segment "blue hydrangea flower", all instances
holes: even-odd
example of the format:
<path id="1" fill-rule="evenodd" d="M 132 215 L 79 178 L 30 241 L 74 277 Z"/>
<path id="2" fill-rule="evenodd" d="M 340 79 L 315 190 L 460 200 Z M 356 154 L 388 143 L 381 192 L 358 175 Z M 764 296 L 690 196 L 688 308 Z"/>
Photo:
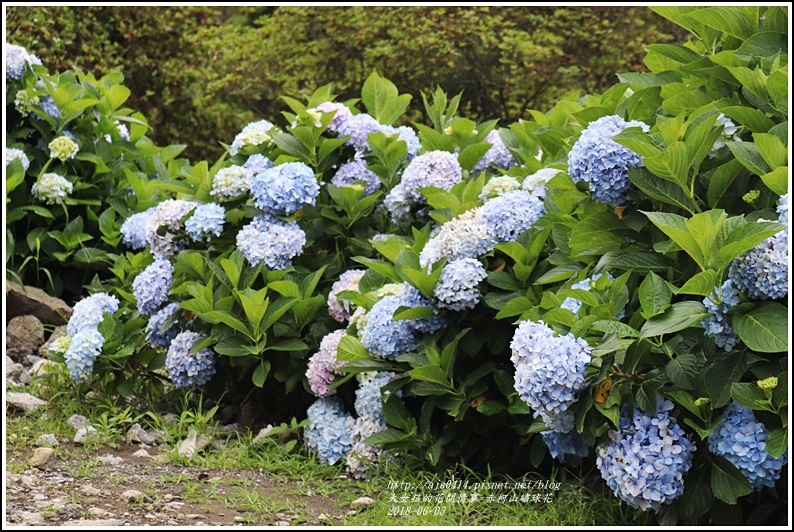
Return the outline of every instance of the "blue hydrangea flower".
<path id="1" fill-rule="evenodd" d="M 269 158 L 259 154 L 250 155 L 243 166 L 243 167 L 251 172 L 252 176 L 263 172 L 274 167 L 274 163 Z M 250 182 L 249 187 L 250 189 Z"/>
<path id="2" fill-rule="evenodd" d="M 67 334 L 73 337 L 80 331 L 86 329 L 96 329 L 103 319 L 105 313 L 113 314 L 119 309 L 119 300 L 114 296 L 103 293 L 97 293 L 83 299 L 74 305 L 72 314 L 67 325 Z"/>
<path id="3" fill-rule="evenodd" d="M 384 450 L 381 446 L 364 443 L 365 439 L 381 431 L 388 429 L 388 425 L 380 418 L 374 418 L 367 415 L 356 419 L 354 423 L 351 438 L 352 445 L 346 459 L 346 471 L 357 479 L 363 478 L 376 467 L 385 463 L 393 463 L 395 459 L 394 455 Z"/>
<path id="4" fill-rule="evenodd" d="M 298 162 L 292 162 L 279 165 L 255 176 L 251 189 L 251 193 L 257 207 L 267 212 L 279 215 L 290 215 L 306 205 L 314 205 L 315 199 L 319 193 L 319 186 L 314 173 L 308 165 Z"/>
<path id="5" fill-rule="evenodd" d="M 71 341 L 64 355 L 65 364 L 69 370 L 71 379 L 76 382 L 84 382 L 92 375 L 94 362 L 100 354 L 105 340 L 101 333 L 95 328 L 88 327 L 80 330 L 71 336 Z"/>
<path id="6" fill-rule="evenodd" d="M 402 301 L 402 305 L 412 308 L 416 308 L 422 306 L 429 308 L 436 316 L 425 318 L 408 320 L 409 324 L 414 330 L 424 333 L 433 333 L 446 325 L 446 319 L 440 315 L 438 310 L 431 302 L 426 299 L 418 289 L 405 283 L 399 296 Z"/>
<path id="7" fill-rule="evenodd" d="M 353 269 L 345 272 L 340 276 L 339 280 L 334 283 L 328 296 L 327 301 L 330 315 L 338 322 L 344 322 L 350 319 L 352 314 L 350 301 L 339 301 L 337 295 L 343 291 L 358 291 L 359 282 L 365 273 L 365 270 Z"/>
<path id="8" fill-rule="evenodd" d="M 494 129 L 489 132 L 484 141 L 492 145 L 480 161 L 472 169 L 473 172 L 479 172 L 485 170 L 492 165 L 506 170 L 518 164 L 512 154 L 505 145 L 500 135 L 498 130 Z"/>
<path id="9" fill-rule="evenodd" d="M 711 296 L 702 300 L 710 315 L 701 320 L 706 335 L 713 338 L 717 346 L 722 348 L 727 352 L 731 351 L 739 340 L 738 335 L 732 327 L 726 316 L 730 308 L 740 303 L 739 293 L 729 279 L 722 284 L 720 297 L 716 293 L 716 289 L 712 292 Z"/>
<path id="10" fill-rule="evenodd" d="M 407 148 L 407 159 L 410 160 L 416 157 L 421 148 L 421 143 L 417 135 L 410 127 L 406 126 L 393 127 L 391 126 L 382 126 L 381 131 L 388 135 L 398 134 L 398 139 L 406 142 Z"/>
<path id="11" fill-rule="evenodd" d="M 142 314 L 151 315 L 157 311 L 168 299 L 168 293 L 173 282 L 174 267 L 167 258 L 161 255 L 156 255 L 154 261 L 142 272 L 133 280 L 133 293 L 137 301 L 137 308 Z"/>
<path id="12" fill-rule="evenodd" d="M 524 178 L 522 185 L 522 189 L 528 191 L 534 196 L 544 198 L 546 194 L 546 186 L 551 179 L 562 171 L 561 170 L 550 168 L 543 168 L 535 173 Z"/>
<path id="13" fill-rule="evenodd" d="M 523 190 L 514 190 L 486 202 L 482 207 L 482 215 L 485 222 L 490 228 L 493 235 L 498 243 L 514 241 L 525 231 L 529 229 L 546 211 L 542 201 Z"/>
<path id="14" fill-rule="evenodd" d="M 373 306 L 367 314 L 366 324 L 360 331 L 361 342 L 371 354 L 388 360 L 392 360 L 401 355 L 414 350 L 417 342 L 417 333 L 408 320 L 399 320 L 393 321 L 393 314 L 400 306 L 404 306 L 404 301 L 399 295 L 385 296 Z"/>
<path id="15" fill-rule="evenodd" d="M 210 381 L 215 372 L 215 354 L 210 348 L 201 349 L 196 353 L 191 353 L 191 349 L 194 343 L 202 338 L 198 333 L 190 331 L 184 331 L 175 336 L 170 345 L 166 356 L 165 367 L 175 386 L 179 388 L 197 388 Z"/>
<path id="16" fill-rule="evenodd" d="M 724 411 L 721 422 L 709 436 L 709 450 L 714 454 L 726 458 L 743 473 L 755 490 L 761 490 L 764 486 L 772 488 L 780 477 L 782 467 L 787 464 L 787 451 L 778 458 L 774 458 L 766 451 L 766 444 L 769 434 L 764 424 L 757 421 L 753 411 L 732 401 Z"/>
<path id="17" fill-rule="evenodd" d="M 401 183 L 394 186 L 384 199 L 384 205 L 390 214 L 393 222 L 398 223 L 402 220 L 406 219 L 410 214 L 412 202 L 409 198 L 405 187 Z"/>
<path id="18" fill-rule="evenodd" d="M 471 258 L 460 258 L 447 263 L 444 267 L 435 289 L 434 294 L 440 307 L 456 311 L 467 309 L 473 309 L 481 299 L 481 294 L 478 288 L 478 284 L 487 277 L 487 272 L 478 260 Z"/>
<path id="19" fill-rule="evenodd" d="M 545 431 L 541 432 L 542 439 L 546 444 L 552 457 L 558 460 L 560 463 L 575 466 L 580 464 L 582 459 L 589 455 L 589 449 L 584 442 L 580 434 L 574 430 L 564 433 L 556 431 Z"/>
<path id="20" fill-rule="evenodd" d="M 788 192 L 784 195 L 780 196 L 779 200 L 779 204 L 776 208 L 776 210 L 779 214 L 779 218 L 778 220 L 780 224 L 788 225 L 789 217 Z"/>
<path id="21" fill-rule="evenodd" d="M 500 176 L 494 176 L 486 182 L 478 197 L 482 201 L 497 197 L 510 191 L 520 189 L 521 185 L 515 178 L 508 176 L 502 175 Z"/>
<path id="22" fill-rule="evenodd" d="M 306 110 L 309 111 L 319 111 L 327 113 L 334 113 L 334 116 L 327 128 L 330 132 L 338 132 L 342 124 L 352 116 L 353 116 L 349 108 L 343 104 L 334 102 L 323 102 L 315 108 Z"/>
<path id="23" fill-rule="evenodd" d="M 238 232 L 236 240 L 237 246 L 253 267 L 263 261 L 268 268 L 282 270 L 290 266 L 294 257 L 300 254 L 306 241 L 306 235 L 295 221 L 284 221 L 270 214 L 266 213 L 255 218 Z"/>
<path id="24" fill-rule="evenodd" d="M 568 432 L 573 429 L 573 416 L 563 414 L 577 400 L 579 392 L 586 386 L 584 381 L 586 366 L 590 362 L 592 350 L 585 341 L 570 334 L 555 336 L 554 331 L 543 322 L 526 321 L 521 323 L 514 334 L 511 344 L 512 353 L 511 359 L 516 369 L 514 385 L 520 396 L 543 420 L 552 429 L 561 432 Z"/>
<path id="25" fill-rule="evenodd" d="M 729 269 L 729 279 L 745 294 L 752 299 L 757 300 L 776 299 L 786 297 L 788 293 L 788 274 L 789 252 L 788 232 L 783 230 L 763 242 L 744 254 L 734 259 Z"/>
<path id="26" fill-rule="evenodd" d="M 29 53 L 24 47 L 12 44 L 6 43 L 5 44 L 6 77 L 16 80 L 21 80 L 25 67 L 31 65 L 42 65 L 41 60 L 34 55 Z"/>
<path id="27" fill-rule="evenodd" d="M 340 341 L 346 334 L 346 330 L 342 329 L 327 334 L 322 340 L 319 347 L 319 351 L 310 357 L 306 375 L 311 391 L 318 397 L 326 397 L 335 394 L 337 390 L 331 390 L 330 386 L 338 371 L 346 363 L 337 359 L 337 349 Z"/>
<path id="28" fill-rule="evenodd" d="M 185 222 L 185 229 L 188 235 L 195 241 L 199 242 L 205 240 L 209 241 L 212 235 L 219 237 L 222 231 L 225 218 L 225 211 L 223 207 L 215 203 L 201 204 L 195 209 L 193 213 Z"/>
<path id="29" fill-rule="evenodd" d="M 15 160 L 19 160 L 23 167 L 24 171 L 28 170 L 30 163 L 28 158 L 22 150 L 14 148 L 5 148 L 5 163 L 7 167 L 10 164 Z"/>
<path id="30" fill-rule="evenodd" d="M 154 213 L 155 208 L 153 207 L 142 212 L 133 214 L 125 220 L 120 229 L 122 236 L 122 240 L 126 245 L 135 250 L 144 248 L 148 245 L 146 229 L 149 217 Z"/>
<path id="31" fill-rule="evenodd" d="M 174 237 L 183 230 L 185 217 L 199 205 L 197 202 L 173 199 L 169 199 L 162 202 L 155 207 L 153 212 L 146 222 L 146 239 L 153 254 L 158 254 L 168 257 L 173 256 L 186 246 L 186 239 L 174 241 Z M 165 229 L 164 233 L 160 234 L 161 228 Z"/>
<path id="32" fill-rule="evenodd" d="M 448 191 L 455 185 L 462 181 L 462 169 L 455 155 L 445 151 L 431 151 L 418 156 L 410 162 L 403 172 L 401 182 L 407 197 L 415 203 L 424 203 L 425 199 L 419 189 L 425 187 L 437 187 Z"/>
<path id="33" fill-rule="evenodd" d="M 568 154 L 569 174 L 575 182 L 584 180 L 589 183 L 592 197 L 606 204 L 617 206 L 627 201 L 631 184 L 628 178 L 628 168 L 642 165 L 642 158 L 634 152 L 612 140 L 611 137 L 630 127 L 641 127 L 643 131 L 648 132 L 650 127 L 639 121 L 625 121 L 617 115 L 601 117 L 589 125 L 583 132 Z"/>
<path id="34" fill-rule="evenodd" d="M 172 324 L 169 328 L 164 329 L 167 320 L 176 314 L 179 308 L 179 303 L 170 303 L 158 311 L 152 314 L 145 328 L 147 342 L 154 347 L 160 347 L 165 348 L 169 347 L 171 343 L 179 332 L 179 328 Z"/>
<path id="35" fill-rule="evenodd" d="M 58 203 L 63 203 L 64 199 L 73 191 L 73 184 L 64 177 L 56 173 L 49 172 L 42 175 L 33 185 L 31 189 L 32 194 L 38 199 L 50 205 Z"/>
<path id="36" fill-rule="evenodd" d="M 363 181 L 364 187 L 363 196 L 368 196 L 377 191 L 381 184 L 380 178 L 366 166 L 365 160 L 357 159 L 356 159 L 341 165 L 330 182 L 337 187 L 350 185 L 357 181 Z"/>
<path id="37" fill-rule="evenodd" d="M 255 172 L 254 169 L 244 166 L 231 166 L 229 167 L 220 169 L 216 174 L 213 179 L 211 194 L 220 200 L 225 199 L 233 198 L 249 192 L 254 179 Z M 263 168 L 261 171 L 267 170 L 267 168 Z"/>
<path id="38" fill-rule="evenodd" d="M 353 147 L 359 156 L 369 151 L 368 140 L 369 134 L 381 131 L 383 126 L 374 118 L 370 114 L 362 113 L 357 115 L 353 115 L 339 125 L 338 131 L 339 137 L 350 136 L 346 143 Z"/>
<path id="39" fill-rule="evenodd" d="M 249 123 L 243 129 L 235 138 L 230 148 L 230 154 L 233 156 L 246 147 L 253 146 L 267 145 L 271 140 L 277 129 L 272 123 L 266 120 Z"/>
<path id="40" fill-rule="evenodd" d="M 51 95 L 45 95 L 39 103 L 39 107 L 48 115 L 55 120 L 56 124 L 60 121 L 60 112 Z M 40 119 L 42 118 L 38 115 L 34 115 L 35 118 Z"/>
<path id="41" fill-rule="evenodd" d="M 361 379 L 359 387 L 356 391 L 356 396 L 354 406 L 357 415 L 361 417 L 367 417 L 374 420 L 385 422 L 383 415 L 383 401 L 380 389 L 396 378 L 396 373 L 385 371 L 380 371 L 370 375 L 365 374 Z"/>
<path id="42" fill-rule="evenodd" d="M 345 411 L 341 401 L 336 397 L 320 398 L 307 409 L 308 426 L 304 428 L 304 438 L 307 448 L 315 451 L 322 463 L 333 465 L 340 460 L 345 459 L 352 447 L 351 437 L 355 421 L 353 417 Z"/>
<path id="43" fill-rule="evenodd" d="M 428 241 L 420 254 L 420 265 L 425 266 L 430 265 L 444 257 L 451 261 L 462 258 L 476 258 L 491 251 L 496 243 L 492 228 L 487 224 L 482 212 L 482 208 L 476 208 L 463 213 L 442 225 L 438 233 Z"/>
<path id="44" fill-rule="evenodd" d="M 659 413 L 650 416 L 635 408 L 633 419 L 623 416 L 620 422 L 620 430 L 610 430 L 608 444 L 599 450 L 597 466 L 608 485 L 618 497 L 634 508 L 657 510 L 683 494 L 685 476 L 692 464 L 692 457 L 696 447 L 669 413 L 672 403 L 667 400 Z"/>

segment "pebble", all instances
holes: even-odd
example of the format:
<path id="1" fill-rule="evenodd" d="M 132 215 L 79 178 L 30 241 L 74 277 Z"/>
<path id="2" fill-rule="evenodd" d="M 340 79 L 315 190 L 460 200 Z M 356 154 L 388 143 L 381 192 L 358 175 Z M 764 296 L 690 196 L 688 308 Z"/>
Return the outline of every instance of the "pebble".
<path id="1" fill-rule="evenodd" d="M 372 498 L 364 496 L 366 497 L 361 497 L 355 500 L 351 504 L 351 506 L 356 509 L 363 509 L 368 508 L 375 504 L 375 502 Z"/>
<path id="2" fill-rule="evenodd" d="M 74 443 L 81 444 L 86 442 L 92 440 L 98 439 L 98 433 L 96 429 L 89 425 L 78 429 L 73 439 Z"/>
<path id="3" fill-rule="evenodd" d="M 56 447 L 60 445 L 58 440 L 54 434 L 43 434 L 36 440 L 35 445 L 43 447 Z"/>
<path id="4" fill-rule="evenodd" d="M 75 429 L 78 430 L 85 427 L 89 425 L 89 420 L 85 416 L 74 414 L 68 419 L 67 423 Z"/>
<path id="5" fill-rule="evenodd" d="M 111 455 L 113 454 L 109 454 L 98 458 L 98 461 L 103 464 L 110 465 L 117 465 L 124 462 L 124 460 L 122 457 Z"/>
<path id="6" fill-rule="evenodd" d="M 146 458 L 151 459 L 152 455 L 148 453 L 145 449 L 141 449 L 132 454 L 132 456 L 139 458 Z"/>
<path id="7" fill-rule="evenodd" d="M 28 465 L 40 469 L 45 469 L 51 466 L 55 459 L 55 450 L 48 447 L 40 447 L 35 449 L 32 456 L 28 461 Z"/>
<path id="8" fill-rule="evenodd" d="M 91 485 L 84 485 L 79 488 L 79 491 L 85 495 L 90 496 L 96 496 L 102 494 L 101 490 L 98 489 Z"/>
<path id="9" fill-rule="evenodd" d="M 130 503 L 137 502 L 146 502 L 149 498 L 145 494 L 139 491 L 130 489 L 132 490 L 127 490 L 121 494 L 121 498 Z"/>

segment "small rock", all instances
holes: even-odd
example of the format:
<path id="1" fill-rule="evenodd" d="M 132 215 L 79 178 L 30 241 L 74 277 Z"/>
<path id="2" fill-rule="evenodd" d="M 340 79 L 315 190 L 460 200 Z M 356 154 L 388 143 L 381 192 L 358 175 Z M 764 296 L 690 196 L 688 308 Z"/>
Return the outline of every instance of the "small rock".
<path id="1" fill-rule="evenodd" d="M 176 513 L 178 512 L 184 507 L 185 503 L 176 501 L 172 501 L 174 502 L 169 502 L 164 505 L 164 510 L 169 512 Z"/>
<path id="2" fill-rule="evenodd" d="M 252 441 L 253 444 L 256 444 L 267 438 L 269 434 L 274 428 L 272 425 L 268 425 L 268 426 L 260 430 L 258 434 L 254 438 Z"/>
<path id="3" fill-rule="evenodd" d="M 85 427 L 89 424 L 89 420 L 85 416 L 74 414 L 66 422 L 75 429 L 78 430 Z"/>
<path id="4" fill-rule="evenodd" d="M 133 443 L 143 443 L 149 445 L 153 445 L 155 442 L 155 438 L 149 434 L 140 425 L 140 424 L 135 423 L 129 430 L 126 435 L 125 440 L 128 444 Z"/>
<path id="5" fill-rule="evenodd" d="M 185 517 L 187 519 L 201 519 L 203 516 L 199 514 L 186 514 Z"/>
<path id="6" fill-rule="evenodd" d="M 144 515 L 144 518 L 151 520 L 157 519 L 156 518 L 156 516 L 154 514 L 148 513 Z"/>
<path id="7" fill-rule="evenodd" d="M 78 444 L 82 444 L 90 440 L 98 439 L 99 436 L 97 430 L 90 425 L 79 429 L 75 435 L 73 441 Z"/>
<path id="8" fill-rule="evenodd" d="M 16 361 L 21 362 L 25 356 L 29 355 L 37 351 L 40 346 L 44 343 L 44 327 L 41 321 L 36 317 L 32 315 L 21 315 L 13 318 L 6 323 L 5 331 L 6 339 L 6 354 Z"/>
<path id="9" fill-rule="evenodd" d="M 189 458 L 202 450 L 209 445 L 211 439 L 205 435 L 199 435 L 195 429 L 191 428 L 185 440 L 179 445 L 178 452 L 179 456 Z"/>
<path id="10" fill-rule="evenodd" d="M 163 496 L 163 500 L 167 502 L 172 500 L 174 499 L 174 495 L 168 493 Z"/>
<path id="11" fill-rule="evenodd" d="M 280 520 L 276 522 L 276 526 L 289 526 L 290 524 L 290 522 L 285 520 Z"/>
<path id="12" fill-rule="evenodd" d="M 48 447 L 40 447 L 35 449 L 33 455 L 28 461 L 28 465 L 40 469 L 46 469 L 54 462 L 55 450 Z"/>
<path id="13" fill-rule="evenodd" d="M 243 522 L 246 520 L 241 516 L 234 516 L 233 521 L 236 522 Z"/>
<path id="14" fill-rule="evenodd" d="M 31 367 L 30 374 L 35 377 L 40 377 L 44 375 L 49 371 L 54 368 L 58 366 L 58 364 L 50 360 L 42 359 L 35 362 Z"/>
<path id="15" fill-rule="evenodd" d="M 43 447 L 56 447 L 60 445 L 58 440 L 54 434 L 43 434 L 36 440 L 35 445 Z"/>
<path id="16" fill-rule="evenodd" d="M 130 489 L 122 493 L 120 497 L 129 503 L 144 502 L 148 501 L 150 499 L 144 493 L 139 491 Z"/>
<path id="17" fill-rule="evenodd" d="M 218 428 L 218 432 L 228 434 L 234 435 L 238 435 L 244 432 L 245 428 L 239 423 L 233 423 L 222 426 Z"/>
<path id="18" fill-rule="evenodd" d="M 350 510 L 345 514 L 348 516 L 355 516 L 357 514 L 357 510 Z"/>
<path id="19" fill-rule="evenodd" d="M 323 512 L 324 513 L 320 513 L 318 517 L 318 520 L 326 520 L 331 518 L 329 515 Z"/>
<path id="20" fill-rule="evenodd" d="M 369 497 L 361 497 L 355 500 L 351 504 L 351 506 L 356 509 L 363 509 L 368 508 L 374 505 L 375 501 Z"/>
<path id="21" fill-rule="evenodd" d="M 83 494 L 87 496 L 95 496 L 99 495 L 103 492 L 102 491 L 96 488 L 91 485 L 84 485 L 79 488 L 79 491 Z"/>
<path id="22" fill-rule="evenodd" d="M 152 459 L 152 455 L 151 455 L 144 449 L 140 449 L 131 455 L 137 458 L 143 458 Z"/>
<path id="23" fill-rule="evenodd" d="M 122 457 L 111 455 L 113 454 L 109 454 L 98 458 L 98 461 L 103 464 L 110 465 L 117 465 L 125 461 Z"/>
<path id="24" fill-rule="evenodd" d="M 45 520 L 44 516 L 36 512 L 32 512 L 24 511 L 20 513 L 20 517 L 22 520 L 24 525 L 33 525 L 44 524 Z"/>
<path id="25" fill-rule="evenodd" d="M 47 404 L 48 403 L 28 393 L 12 392 L 8 392 L 6 395 L 6 404 L 15 408 L 27 412 L 31 412 Z"/>
<path id="26" fill-rule="evenodd" d="M 56 517 L 58 514 L 57 512 L 50 510 L 42 510 L 40 513 L 45 519 L 52 518 Z"/>
<path id="27" fill-rule="evenodd" d="M 23 368 L 19 375 L 19 382 L 26 385 L 30 384 L 31 380 L 31 375 L 29 371 L 23 367 Z"/>
<path id="28" fill-rule="evenodd" d="M 122 521 L 118 519 L 99 519 L 95 520 L 83 519 L 62 523 L 65 525 L 72 526 L 95 527 L 103 527 L 120 526 L 122 525 Z"/>

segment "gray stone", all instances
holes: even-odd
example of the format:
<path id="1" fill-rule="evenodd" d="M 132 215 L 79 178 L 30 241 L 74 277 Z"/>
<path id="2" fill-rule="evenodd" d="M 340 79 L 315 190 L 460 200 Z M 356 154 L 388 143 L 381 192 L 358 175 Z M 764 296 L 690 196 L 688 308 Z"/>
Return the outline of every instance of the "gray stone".
<path id="1" fill-rule="evenodd" d="M 81 444 L 85 443 L 91 440 L 97 440 L 99 437 L 97 430 L 93 427 L 89 425 L 78 430 L 73 439 L 74 443 Z"/>
<path id="2" fill-rule="evenodd" d="M 199 435 L 195 429 L 191 428 L 186 439 L 181 442 L 178 449 L 179 456 L 187 458 L 191 457 L 205 448 L 211 443 L 211 439 L 205 435 Z"/>
<path id="3" fill-rule="evenodd" d="M 136 443 L 143 443 L 147 445 L 153 445 L 155 442 L 155 438 L 146 432 L 140 425 L 141 424 L 135 423 L 129 430 L 126 435 L 125 440 L 127 444 Z"/>
<path id="4" fill-rule="evenodd" d="M 23 525 L 40 525 L 45 524 L 46 520 L 40 513 L 34 512 L 22 511 L 19 515 Z"/>
<path id="5" fill-rule="evenodd" d="M 127 502 L 130 503 L 146 502 L 150 500 L 144 493 L 137 490 L 127 490 L 121 494 L 121 498 Z"/>
<path id="6" fill-rule="evenodd" d="M 51 296 L 41 289 L 28 286 L 22 286 L 14 282 L 6 281 L 6 320 L 19 316 L 32 315 L 38 318 L 42 323 L 53 325 L 64 325 L 72 314 L 72 310 L 63 300 Z"/>
<path id="7" fill-rule="evenodd" d="M 89 484 L 80 487 L 79 490 L 81 493 L 87 496 L 96 496 L 101 495 L 102 491 Z M 97 516 L 103 516 L 104 514 L 98 514 L 91 511 L 93 510 L 97 510 L 96 508 L 92 508 L 88 510 L 92 515 Z M 106 514 L 108 512 L 102 511 Z"/>
<path id="8" fill-rule="evenodd" d="M 66 421 L 69 425 L 78 430 L 85 427 L 89 425 L 89 421 L 87 417 L 78 414 L 74 414 Z"/>
<path id="9" fill-rule="evenodd" d="M 24 315 L 15 317 L 8 322 L 6 326 L 6 354 L 17 362 L 22 362 L 25 357 L 37 351 L 40 346 L 44 343 L 44 327 L 40 320 L 34 316 L 30 315 Z"/>
<path id="10" fill-rule="evenodd" d="M 140 449 L 131 455 L 137 458 L 141 458 L 152 459 L 153 457 L 144 449 Z"/>
<path id="11" fill-rule="evenodd" d="M 270 433 L 274 428 L 272 425 L 268 425 L 268 426 L 260 430 L 258 434 L 254 438 L 252 441 L 253 444 L 257 444 L 267 438 Z"/>
<path id="12" fill-rule="evenodd" d="M 122 457 L 111 455 L 113 454 L 109 454 L 98 458 L 99 462 L 106 465 L 117 465 L 124 462 L 124 460 Z"/>
<path id="13" fill-rule="evenodd" d="M 26 385 L 30 384 L 31 380 L 31 375 L 29 371 L 23 367 L 22 371 L 20 373 L 19 378 L 19 382 L 22 384 Z"/>
<path id="14" fill-rule="evenodd" d="M 58 440 L 54 434 L 43 434 L 36 440 L 35 445 L 43 447 L 56 447 L 60 445 Z"/>
<path id="15" fill-rule="evenodd" d="M 30 412 L 35 410 L 40 407 L 44 406 L 48 403 L 27 393 L 15 392 L 8 392 L 6 395 L 6 400 L 7 404 L 19 410 L 26 412 Z"/>
<path id="16" fill-rule="evenodd" d="M 375 502 L 372 498 L 364 496 L 366 497 L 361 497 L 353 501 L 351 504 L 352 507 L 359 510 L 363 509 L 368 508 L 375 504 Z"/>
<path id="17" fill-rule="evenodd" d="M 51 466 L 55 458 L 55 450 L 48 447 L 39 447 L 34 450 L 33 455 L 28 461 L 28 465 L 40 469 L 45 469 Z"/>

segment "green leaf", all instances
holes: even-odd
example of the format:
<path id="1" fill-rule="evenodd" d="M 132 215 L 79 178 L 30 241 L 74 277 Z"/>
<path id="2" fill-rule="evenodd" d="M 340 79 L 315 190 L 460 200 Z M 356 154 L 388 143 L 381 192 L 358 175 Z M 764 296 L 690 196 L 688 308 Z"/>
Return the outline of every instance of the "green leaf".
<path id="1" fill-rule="evenodd" d="M 788 96 L 789 90 L 788 77 L 784 70 L 779 70 L 770 74 L 767 80 L 767 90 L 776 108 L 784 115 L 788 116 Z"/>
<path id="2" fill-rule="evenodd" d="M 637 128 L 628 128 L 610 138 L 614 141 L 628 148 L 642 157 L 654 157 L 662 154 L 662 150 L 653 142 L 650 135 Z"/>
<path id="3" fill-rule="evenodd" d="M 379 123 L 389 125 L 394 122 L 405 113 L 412 97 L 408 94 L 400 95 L 396 86 L 390 81 L 380 76 L 377 72 L 373 72 L 364 83 L 361 94 L 363 103 L 369 114 L 373 116 Z"/>
<path id="4" fill-rule="evenodd" d="M 639 287 L 639 297 L 642 310 L 642 316 L 647 320 L 665 311 L 670 305 L 672 294 L 667 284 L 661 277 L 651 271 Z"/>
<path id="5" fill-rule="evenodd" d="M 739 498 L 752 492 L 752 487 L 744 474 L 725 458 L 715 455 L 710 455 L 712 465 L 712 469 L 710 483 L 713 494 L 718 499 L 729 504 L 735 504 Z"/>
<path id="6" fill-rule="evenodd" d="M 508 317 L 517 316 L 522 314 L 534 306 L 534 303 L 528 298 L 524 296 L 519 296 L 508 301 L 500 311 L 496 314 L 496 319 L 502 319 Z"/>
<path id="7" fill-rule="evenodd" d="M 777 195 L 784 195 L 788 190 L 789 166 L 779 166 L 771 172 L 760 176 L 764 184 Z"/>
<path id="8" fill-rule="evenodd" d="M 754 143 L 729 141 L 725 143 L 739 162 L 754 174 L 760 176 L 769 173 L 771 169 L 762 156 Z"/>
<path id="9" fill-rule="evenodd" d="M 744 360 L 744 356 L 740 353 L 725 353 L 716 358 L 710 366 L 705 370 L 704 379 L 708 396 L 711 400 L 713 408 L 719 408 L 729 403 L 732 383 L 738 381 L 745 370 L 746 364 Z"/>
<path id="10" fill-rule="evenodd" d="M 747 312 L 736 312 L 733 317 L 733 326 L 742 341 L 752 350 L 763 353 L 775 353 L 788 351 L 788 311 L 786 307 L 776 302 L 763 302 L 757 307 Z"/>
<path id="11" fill-rule="evenodd" d="M 788 448 L 787 428 L 778 428 L 770 432 L 766 442 L 766 451 L 774 458 L 779 458 Z"/>
<path id="12" fill-rule="evenodd" d="M 536 280 L 535 284 L 539 285 L 559 282 L 565 280 L 574 276 L 582 270 L 582 266 L 577 263 L 569 263 L 554 268 L 545 273 Z"/>
<path id="13" fill-rule="evenodd" d="M 691 353 L 685 353 L 677 356 L 665 366 L 665 371 L 675 385 L 684 389 L 691 389 L 695 388 L 697 376 L 701 369 L 702 365 L 697 356 Z"/>
<path id="14" fill-rule="evenodd" d="M 254 371 L 252 375 L 252 382 L 256 387 L 261 388 L 263 387 L 268 374 L 270 370 L 270 362 L 264 360 Z"/>
<path id="15" fill-rule="evenodd" d="M 308 346 L 305 342 L 297 338 L 284 338 L 267 345 L 267 350 L 274 351 L 283 351 L 294 352 L 307 350 Z"/>
<path id="16" fill-rule="evenodd" d="M 728 117 L 742 125 L 748 127 L 751 131 L 764 133 L 769 131 L 775 124 L 766 114 L 754 108 L 743 106 L 729 106 L 719 110 Z"/>
<path id="17" fill-rule="evenodd" d="M 451 384 L 447 377 L 446 373 L 438 366 L 432 365 L 428 365 L 413 369 L 408 372 L 411 377 L 417 380 L 439 384 L 448 388 Z"/>
<path id="18" fill-rule="evenodd" d="M 639 337 L 640 333 L 632 327 L 619 321 L 613 320 L 598 320 L 593 323 L 590 328 L 597 331 L 616 334 L 621 338 L 634 338 Z"/>
<path id="19" fill-rule="evenodd" d="M 684 210 L 693 214 L 698 211 L 697 205 L 678 184 L 657 177 L 644 167 L 634 167 L 628 169 L 628 175 L 631 182 L 644 193 L 649 197 Z"/>
<path id="20" fill-rule="evenodd" d="M 625 270 L 634 270 L 642 273 L 655 270 L 665 270 L 670 267 L 670 262 L 663 256 L 655 253 L 647 252 L 630 252 L 623 250 L 619 252 L 608 252 L 601 258 L 594 269 L 594 273 L 609 271 L 616 269 Z"/>
<path id="21" fill-rule="evenodd" d="M 203 315 L 215 322 L 220 322 L 245 335 L 251 338 L 249 328 L 244 323 L 227 311 L 219 310 L 211 310 Z"/>
<path id="22" fill-rule="evenodd" d="M 753 23 L 739 11 L 733 7 L 707 7 L 702 9 L 697 9 L 686 14 L 686 18 L 700 22 L 714 29 L 731 35 L 743 41 L 752 36 L 755 31 Z"/>
<path id="23" fill-rule="evenodd" d="M 781 140 L 775 135 L 767 133 L 754 133 L 753 137 L 755 145 L 759 153 L 766 163 L 773 169 L 787 164 L 787 154 L 788 150 Z"/>
<path id="24" fill-rule="evenodd" d="M 341 338 L 337 348 L 337 360 L 342 361 L 348 361 L 369 360 L 370 356 L 368 351 L 355 336 L 346 335 Z"/>
<path id="25" fill-rule="evenodd" d="M 733 182 L 736 177 L 739 173 L 743 165 L 737 159 L 733 159 L 728 162 L 716 168 L 709 179 L 707 194 L 707 201 L 710 207 L 714 208 Z"/>
<path id="26" fill-rule="evenodd" d="M 735 258 L 748 251 L 768 238 L 782 230 L 784 226 L 775 222 L 747 222 L 738 224 L 726 237 L 720 239 L 717 246 L 716 263 L 712 262 L 714 268 L 719 269 L 731 263 Z"/>
<path id="27" fill-rule="evenodd" d="M 422 306 L 416 307 L 400 307 L 394 312 L 393 319 L 394 321 L 401 320 L 407 320 L 418 319 L 434 317 L 436 315 L 430 307 Z"/>
<path id="28" fill-rule="evenodd" d="M 691 233 L 687 224 L 688 220 L 678 215 L 671 213 L 639 211 L 648 217 L 651 221 L 677 244 L 682 249 L 688 253 L 703 270 L 708 268 L 706 254 L 697 238 Z"/>
<path id="29" fill-rule="evenodd" d="M 735 382 L 731 386 L 731 398 L 736 402 L 743 406 L 752 410 L 765 410 L 774 412 L 770 406 L 770 402 L 763 391 L 755 383 Z"/>
<path id="30" fill-rule="evenodd" d="M 659 336 L 682 330 L 698 322 L 709 314 L 705 307 L 701 302 L 695 301 L 681 301 L 674 304 L 661 314 L 647 321 L 640 330 L 641 336 L 645 338 Z"/>
<path id="31" fill-rule="evenodd" d="M 716 272 L 713 270 L 706 270 L 696 274 L 687 280 L 685 284 L 675 293 L 682 294 L 699 295 L 707 297 L 713 292 L 716 285 Z"/>

